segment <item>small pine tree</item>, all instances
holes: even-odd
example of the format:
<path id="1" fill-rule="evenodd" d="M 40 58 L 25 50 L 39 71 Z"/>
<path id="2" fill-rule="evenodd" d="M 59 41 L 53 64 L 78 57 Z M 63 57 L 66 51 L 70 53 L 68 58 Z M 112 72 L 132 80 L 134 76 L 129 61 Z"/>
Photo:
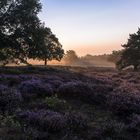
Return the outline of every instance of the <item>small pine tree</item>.
<path id="1" fill-rule="evenodd" d="M 140 27 L 137 32 L 138 33 L 130 34 L 129 37 L 127 44 L 122 45 L 122 47 L 125 49 L 123 49 L 121 54 L 120 59 L 116 64 L 118 69 L 122 69 L 128 66 L 132 65 L 134 68 L 134 70 L 137 70 L 139 65 L 140 65 Z"/>

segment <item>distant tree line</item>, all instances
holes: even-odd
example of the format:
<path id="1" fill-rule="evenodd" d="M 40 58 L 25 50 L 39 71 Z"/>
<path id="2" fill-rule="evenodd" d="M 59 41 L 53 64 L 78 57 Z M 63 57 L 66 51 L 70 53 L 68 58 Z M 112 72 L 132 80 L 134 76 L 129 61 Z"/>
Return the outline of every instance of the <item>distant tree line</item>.
<path id="1" fill-rule="evenodd" d="M 23 63 L 28 64 L 28 59 L 41 60 L 43 60 L 45 65 L 46 65 L 48 60 L 50 60 L 54 59 L 59 61 L 63 57 L 64 51 L 57 37 L 52 33 L 50 28 L 45 27 L 45 24 L 41 22 L 39 18 L 38 17 L 38 13 L 41 11 L 42 7 L 40 1 L 41 0 L 0 0 L 0 62 L 4 65 L 5 65 L 9 63 Z"/>
<path id="2" fill-rule="evenodd" d="M 63 60 L 65 61 L 65 63 L 69 65 L 70 64 L 75 64 L 79 61 L 79 57 L 78 56 L 74 50 L 70 50 L 66 51 L 66 55 L 65 53 Z"/>
<path id="3" fill-rule="evenodd" d="M 112 61 L 112 60 L 111 55 L 107 54 L 99 55 L 94 55 L 88 54 L 84 56 L 78 56 L 74 50 L 70 50 L 66 51 L 66 52 L 62 60 L 64 61 L 66 65 L 74 65 L 85 66 L 83 65 L 88 66 L 95 66 L 100 62 L 101 62 L 100 65 L 102 64 L 103 66 L 106 62 L 107 65 L 107 63 L 109 64 L 110 62 L 115 63 L 113 62 Z M 111 57 L 111 60 L 108 59 L 110 59 Z"/>

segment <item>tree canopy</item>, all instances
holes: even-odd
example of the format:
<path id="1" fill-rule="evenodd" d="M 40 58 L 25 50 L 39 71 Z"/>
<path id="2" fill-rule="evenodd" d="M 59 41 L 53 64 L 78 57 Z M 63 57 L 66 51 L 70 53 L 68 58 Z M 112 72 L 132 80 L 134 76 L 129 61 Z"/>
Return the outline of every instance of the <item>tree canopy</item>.
<path id="1" fill-rule="evenodd" d="M 140 65 L 140 27 L 137 32 L 138 33 L 130 34 L 129 37 L 128 42 L 125 44 L 121 46 L 124 48 L 122 51 L 120 59 L 116 64 L 118 69 L 122 69 L 128 66 L 132 65 L 134 68 L 134 70 L 137 70 L 139 65 Z"/>
<path id="2" fill-rule="evenodd" d="M 41 58 L 41 52 L 46 53 L 45 55 L 49 56 L 48 57 L 47 59 L 52 60 L 52 55 L 50 57 L 49 53 L 51 52 L 52 53 L 52 51 L 46 51 L 46 46 L 48 50 L 53 48 L 55 50 L 53 42 L 57 43 L 57 47 L 56 49 L 58 53 L 59 49 L 62 51 L 62 47 L 59 42 L 58 40 L 50 31 L 52 38 L 50 37 L 49 33 L 49 29 L 44 27 L 39 18 L 38 19 L 38 14 L 41 10 L 42 6 L 41 5 L 40 0 L 0 0 L 0 60 L 5 62 L 4 63 L 4 64 L 8 63 L 12 61 L 13 62 L 19 61 L 23 63 L 27 63 L 27 59 L 30 58 Z M 58 59 L 58 55 L 55 55 L 54 50 L 53 53 L 53 58 L 54 58 Z M 50 44 L 49 46 L 46 44 Z M 43 41 L 46 40 L 46 42 Z M 59 43 L 59 47 L 58 46 Z"/>
<path id="3" fill-rule="evenodd" d="M 40 21 L 37 15 L 40 11 L 41 9 L 41 5 L 38 0 L 1 0 L 0 5 L 0 22 L 1 20 L 0 29 L 0 46 L 1 52 L 4 52 L 2 56 L 3 59 L 4 57 L 7 61 L 7 62 L 12 60 L 13 61 L 17 59 L 18 59 L 23 62 L 27 62 L 26 61 L 28 54 L 29 47 L 31 47 L 33 42 L 32 37 L 33 34 L 32 33 L 34 30 L 40 26 Z"/>

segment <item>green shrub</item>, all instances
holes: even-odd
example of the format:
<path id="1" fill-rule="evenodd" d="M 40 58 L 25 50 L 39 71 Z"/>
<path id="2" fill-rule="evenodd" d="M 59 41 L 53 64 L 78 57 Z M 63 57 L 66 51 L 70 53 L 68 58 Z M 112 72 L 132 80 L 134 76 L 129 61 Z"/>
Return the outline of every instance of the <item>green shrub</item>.
<path id="1" fill-rule="evenodd" d="M 46 99 L 45 99 L 49 108 L 57 110 L 66 110 L 72 108 L 70 106 L 66 101 L 66 100 L 59 99 L 57 96 L 57 95 L 50 97 L 46 97 Z"/>
<path id="2" fill-rule="evenodd" d="M 17 140 L 22 139 L 24 138 L 22 130 L 22 128 L 19 122 L 14 119 L 14 116 L 2 116 L 1 114 L 0 119 L 0 139 L 3 140 Z"/>

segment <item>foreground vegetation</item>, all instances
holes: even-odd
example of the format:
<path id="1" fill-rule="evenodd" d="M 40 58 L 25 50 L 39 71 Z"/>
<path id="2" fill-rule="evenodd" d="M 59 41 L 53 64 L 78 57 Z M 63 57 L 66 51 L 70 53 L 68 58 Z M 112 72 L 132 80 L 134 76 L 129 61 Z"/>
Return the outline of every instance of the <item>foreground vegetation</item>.
<path id="1" fill-rule="evenodd" d="M 14 67 L 16 68 L 10 67 L 0 68 L 0 139 L 3 140 L 42 140 L 46 139 L 53 140 L 104 140 L 140 140 L 140 89 L 140 77 L 138 72 L 118 72 L 110 68 L 92 68 L 70 67 L 56 67 Z"/>

